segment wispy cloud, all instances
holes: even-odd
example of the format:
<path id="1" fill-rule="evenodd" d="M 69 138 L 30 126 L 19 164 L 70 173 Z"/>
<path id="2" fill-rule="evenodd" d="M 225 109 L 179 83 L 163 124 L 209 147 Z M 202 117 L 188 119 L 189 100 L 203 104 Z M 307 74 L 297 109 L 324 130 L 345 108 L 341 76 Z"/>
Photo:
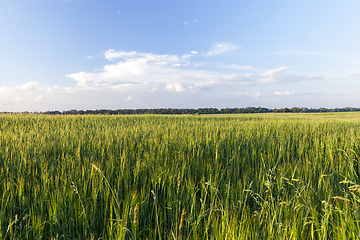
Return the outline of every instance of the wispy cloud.
<path id="1" fill-rule="evenodd" d="M 244 93 L 238 93 L 237 96 L 246 96 L 251 97 L 256 99 L 262 95 L 261 93 L 257 92 L 251 93 L 248 92 Z"/>
<path id="2" fill-rule="evenodd" d="M 276 75 L 281 72 L 282 72 L 290 67 L 287 66 L 283 66 L 275 69 L 271 69 L 264 72 L 260 74 L 259 82 L 262 83 L 272 83 L 278 81 L 276 78 Z"/>
<path id="3" fill-rule="evenodd" d="M 196 19 L 194 20 L 191 22 L 192 21 L 188 22 L 190 21 L 185 21 L 184 20 L 183 25 L 188 25 L 192 23 L 192 22 L 195 23 L 199 22 L 199 19 Z"/>
<path id="4" fill-rule="evenodd" d="M 293 91 L 286 91 L 284 92 L 275 92 L 274 95 L 283 96 L 295 95 L 295 92 Z"/>
<path id="5" fill-rule="evenodd" d="M 214 80 L 215 84 L 212 85 L 225 86 L 230 89 L 232 88 L 236 89 L 240 87 L 249 86 L 271 85 L 278 84 L 287 84 L 301 81 L 306 80 L 306 77 L 302 75 L 301 76 L 284 74 L 283 71 L 285 71 L 284 67 L 279 68 L 267 70 L 268 71 L 256 71 L 248 73 L 238 74 L 228 74 Z"/>
<path id="6" fill-rule="evenodd" d="M 191 54 L 183 54 L 182 56 L 165 54 L 161 55 L 150 53 L 145 53 L 134 51 L 116 51 L 112 49 L 105 51 L 104 54 L 105 58 L 111 61 L 118 59 L 123 59 L 127 61 L 137 60 L 137 61 L 141 59 L 142 62 L 153 62 L 160 65 L 166 65 L 171 63 L 175 63 L 186 62 L 192 55 L 198 53 L 193 51 L 192 50 Z"/>
<path id="7" fill-rule="evenodd" d="M 242 65 L 232 64 L 233 65 L 221 66 L 221 68 L 224 68 L 235 69 L 240 70 L 249 70 L 253 67 L 251 65 L 247 65 L 243 66 Z"/>
<path id="8" fill-rule="evenodd" d="M 303 51 L 285 50 L 283 51 L 279 51 L 272 53 L 275 54 L 281 54 L 298 55 L 310 55 L 325 56 L 329 56 L 329 54 L 323 52 L 315 51 Z"/>
<path id="9" fill-rule="evenodd" d="M 92 55 L 90 55 L 88 56 L 83 58 L 88 59 L 92 59 Z"/>
<path id="10" fill-rule="evenodd" d="M 235 50 L 239 48 L 239 46 L 232 44 L 229 42 L 217 42 L 211 47 L 210 51 L 205 54 L 205 55 L 209 56 L 213 56 L 221 54 L 227 52 Z"/>
<path id="11" fill-rule="evenodd" d="M 348 62 L 343 62 L 337 64 L 339 65 L 350 65 L 357 64 L 360 62 L 356 61 L 352 61 Z"/>

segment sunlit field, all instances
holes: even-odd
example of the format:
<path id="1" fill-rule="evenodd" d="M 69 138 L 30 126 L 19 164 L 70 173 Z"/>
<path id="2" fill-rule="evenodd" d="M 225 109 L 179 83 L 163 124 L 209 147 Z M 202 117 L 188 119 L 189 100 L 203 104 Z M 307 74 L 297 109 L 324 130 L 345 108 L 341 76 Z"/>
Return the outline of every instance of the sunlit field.
<path id="1" fill-rule="evenodd" d="M 267 114 L 176 116 L 143 115 L 139 116 L 55 116 L 33 115 L 0 115 L 0 239 L 332 239 L 360 239 L 360 167 L 359 163 L 360 145 L 360 113 L 347 113 L 303 114 Z"/>

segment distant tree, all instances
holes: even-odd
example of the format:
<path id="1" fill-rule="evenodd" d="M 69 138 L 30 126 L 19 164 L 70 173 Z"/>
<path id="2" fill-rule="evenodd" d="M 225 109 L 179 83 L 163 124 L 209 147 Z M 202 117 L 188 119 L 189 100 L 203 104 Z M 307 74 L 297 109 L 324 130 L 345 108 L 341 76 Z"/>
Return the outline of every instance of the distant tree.
<path id="1" fill-rule="evenodd" d="M 291 107 L 291 112 L 295 113 L 299 113 L 301 109 L 298 107 L 293 107 L 292 109 Z"/>

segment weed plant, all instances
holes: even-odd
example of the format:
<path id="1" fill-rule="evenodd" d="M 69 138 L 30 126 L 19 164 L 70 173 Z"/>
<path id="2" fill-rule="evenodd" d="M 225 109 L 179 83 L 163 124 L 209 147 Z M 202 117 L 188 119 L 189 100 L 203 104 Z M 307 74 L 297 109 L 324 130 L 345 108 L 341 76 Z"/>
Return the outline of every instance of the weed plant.
<path id="1" fill-rule="evenodd" d="M 358 156 L 360 152 L 360 114 L 333 114 L 271 114 L 204 116 L 53 116 L 27 115 L 0 115 L 0 239 L 191 239 L 360 239 L 360 169 Z"/>

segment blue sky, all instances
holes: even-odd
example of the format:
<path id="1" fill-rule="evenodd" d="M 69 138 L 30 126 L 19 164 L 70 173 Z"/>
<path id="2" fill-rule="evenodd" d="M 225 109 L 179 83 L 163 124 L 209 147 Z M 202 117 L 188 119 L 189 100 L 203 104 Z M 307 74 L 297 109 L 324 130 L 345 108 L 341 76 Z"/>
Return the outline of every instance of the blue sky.
<path id="1" fill-rule="evenodd" d="M 162 108 L 238 107 L 257 106 L 272 108 L 294 107 L 329 108 L 352 106 L 360 107 L 360 14 L 360 0 L 334 1 L 310 1 L 306 0 L 282 1 L 255 0 L 251 1 L 190 1 L 86 0 L 1 0 L 0 8 L 0 111 L 33 111 L 85 109 Z"/>

